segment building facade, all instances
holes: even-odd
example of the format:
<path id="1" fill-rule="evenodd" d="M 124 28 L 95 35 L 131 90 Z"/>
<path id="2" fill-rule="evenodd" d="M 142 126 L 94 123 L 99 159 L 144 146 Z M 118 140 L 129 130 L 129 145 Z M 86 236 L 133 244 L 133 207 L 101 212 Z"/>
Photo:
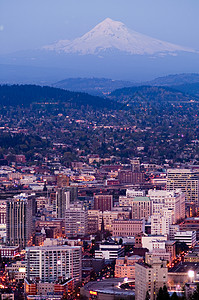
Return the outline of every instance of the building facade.
<path id="1" fill-rule="evenodd" d="M 65 212 L 65 233 L 67 237 L 73 237 L 84 236 L 87 234 L 88 230 L 88 212 L 83 208 L 81 204 L 75 203 L 77 204 L 72 204 L 70 205 L 70 209 L 67 209 Z"/>
<path id="2" fill-rule="evenodd" d="M 82 260 L 81 247 L 77 246 L 72 247 L 64 245 L 60 246 L 57 245 L 55 246 L 30 247 L 26 248 L 26 259 L 27 279 L 32 281 L 37 280 L 43 282 L 55 282 L 58 280 L 66 280 L 70 278 L 74 278 L 75 283 L 80 282 L 82 278 Z"/>
<path id="3" fill-rule="evenodd" d="M 134 236 L 145 231 L 145 220 L 143 217 L 142 219 L 138 219 L 120 220 L 115 220 L 112 222 L 113 230 L 113 236 L 118 236 L 125 237 Z"/>
<path id="4" fill-rule="evenodd" d="M 94 208 L 95 210 L 99 210 L 103 212 L 104 211 L 111 211 L 113 207 L 113 196 L 111 195 L 94 195 Z"/>
<path id="5" fill-rule="evenodd" d="M 23 194 L 22 195 L 16 196 L 13 199 L 7 200 L 6 213 L 6 231 L 7 245 L 10 246 L 20 246 L 20 248 L 23 248 L 32 243 L 31 238 L 32 240 L 32 231 L 33 227 L 32 222 L 32 202 L 31 204 L 32 199 L 28 199 L 28 197 Z"/>
<path id="6" fill-rule="evenodd" d="M 167 190 L 171 190 L 180 189 L 185 193 L 185 199 L 186 203 L 193 203 L 197 205 L 199 204 L 198 194 L 199 190 L 199 179 L 198 174 L 190 169 L 168 169 L 167 172 Z"/>

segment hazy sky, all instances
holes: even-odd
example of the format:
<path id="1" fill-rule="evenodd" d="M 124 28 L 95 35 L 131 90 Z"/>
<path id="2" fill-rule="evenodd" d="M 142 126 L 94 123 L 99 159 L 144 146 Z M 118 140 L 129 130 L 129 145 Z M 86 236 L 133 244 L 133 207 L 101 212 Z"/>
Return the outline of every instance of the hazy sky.
<path id="1" fill-rule="evenodd" d="M 141 33 L 170 42 L 194 48 L 199 50 L 199 0 L 0 0 L 0 53 L 13 52 L 17 50 L 34 49 L 61 39 L 73 39 L 85 33 L 107 17 L 123 22 L 130 28 Z"/>

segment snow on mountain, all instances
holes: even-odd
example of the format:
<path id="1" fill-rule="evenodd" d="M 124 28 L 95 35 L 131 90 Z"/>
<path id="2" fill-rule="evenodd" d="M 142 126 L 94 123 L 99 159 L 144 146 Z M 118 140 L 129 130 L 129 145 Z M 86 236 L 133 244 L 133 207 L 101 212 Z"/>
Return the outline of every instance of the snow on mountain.
<path id="1" fill-rule="evenodd" d="M 65 40 L 61 40 L 56 43 L 49 45 L 43 47 L 43 49 L 66 53 L 74 53 L 82 55 L 89 55 L 87 54 L 99 55 L 106 51 L 110 51 L 115 50 L 125 52 L 129 54 L 147 55 L 159 54 L 163 55 L 166 54 L 175 55 L 178 51 L 189 52 L 195 52 L 194 50 L 173 44 L 149 37 L 145 35 L 139 33 L 127 28 L 122 22 L 117 21 L 107 18 L 102 22 L 97 25 L 90 31 L 79 38 L 74 39 L 73 41 Z"/>

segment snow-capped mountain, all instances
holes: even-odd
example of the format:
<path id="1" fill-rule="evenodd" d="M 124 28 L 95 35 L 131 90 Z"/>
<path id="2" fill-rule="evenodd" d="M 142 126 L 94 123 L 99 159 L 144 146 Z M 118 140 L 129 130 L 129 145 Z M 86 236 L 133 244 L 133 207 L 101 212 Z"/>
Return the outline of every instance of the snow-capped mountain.
<path id="1" fill-rule="evenodd" d="M 118 51 L 125 52 L 132 55 L 134 54 L 141 55 L 167 54 L 174 55 L 178 52 L 190 52 L 194 53 L 194 50 L 159 40 L 139 33 L 127 28 L 122 22 L 117 21 L 107 18 L 102 22 L 97 25 L 90 31 L 82 36 L 71 41 L 67 40 L 61 40 L 53 44 L 42 47 L 46 50 L 50 50 L 58 52 L 85 55 L 91 54 L 94 55 L 99 55 L 107 51 L 112 51 L 116 50 Z"/>

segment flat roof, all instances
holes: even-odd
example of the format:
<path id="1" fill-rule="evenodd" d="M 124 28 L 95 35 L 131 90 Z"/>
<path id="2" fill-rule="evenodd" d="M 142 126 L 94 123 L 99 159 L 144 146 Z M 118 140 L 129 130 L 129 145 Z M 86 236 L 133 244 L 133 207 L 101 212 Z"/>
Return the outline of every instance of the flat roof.
<path id="1" fill-rule="evenodd" d="M 50 245 L 46 246 L 40 246 L 26 247 L 25 251 L 26 250 L 39 251 L 45 250 L 43 251 L 48 250 L 53 250 L 51 251 L 60 250 L 64 250 L 77 249 L 81 249 L 81 246 L 76 246 L 60 245 Z"/>
<path id="2" fill-rule="evenodd" d="M 194 271 L 198 270 L 199 272 L 199 263 L 193 262 L 183 262 L 175 266 L 168 271 L 168 273 L 188 273 L 189 270 L 193 270 Z"/>
<path id="3" fill-rule="evenodd" d="M 149 198 L 151 197 L 141 196 L 140 197 L 138 196 L 134 198 L 133 201 L 153 201 Z"/>
<path id="4" fill-rule="evenodd" d="M 125 283 L 124 278 L 108 278 L 108 279 L 97 281 L 92 281 L 87 283 L 84 287 L 85 290 L 88 291 L 95 291 L 99 293 L 105 294 L 124 295 L 128 296 L 129 295 L 133 295 L 135 294 L 134 290 L 130 290 L 122 289 L 118 286 L 120 285 L 124 283 Z M 134 282 L 134 280 L 129 280 L 129 282 Z"/>

